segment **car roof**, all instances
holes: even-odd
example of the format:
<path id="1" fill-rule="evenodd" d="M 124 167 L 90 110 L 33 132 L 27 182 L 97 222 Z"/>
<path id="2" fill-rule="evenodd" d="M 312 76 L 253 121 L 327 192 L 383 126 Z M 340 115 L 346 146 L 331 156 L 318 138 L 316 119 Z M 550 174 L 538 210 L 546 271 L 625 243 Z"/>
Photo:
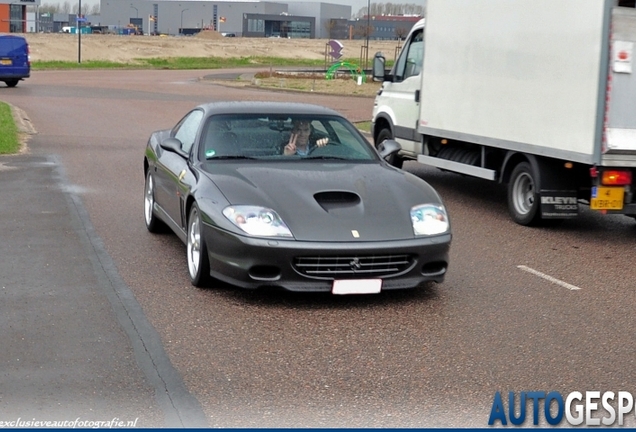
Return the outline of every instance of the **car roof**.
<path id="1" fill-rule="evenodd" d="M 338 112 L 329 108 L 313 104 L 280 102 L 248 101 L 233 101 L 229 102 L 215 102 L 199 105 L 208 115 L 225 114 L 284 114 L 307 115 L 332 115 L 341 117 L 345 117 Z"/>
<path id="2" fill-rule="evenodd" d="M 0 34 L 0 39 L 5 40 L 14 40 L 25 41 L 26 43 L 26 38 L 25 38 L 22 36 L 10 34 Z"/>

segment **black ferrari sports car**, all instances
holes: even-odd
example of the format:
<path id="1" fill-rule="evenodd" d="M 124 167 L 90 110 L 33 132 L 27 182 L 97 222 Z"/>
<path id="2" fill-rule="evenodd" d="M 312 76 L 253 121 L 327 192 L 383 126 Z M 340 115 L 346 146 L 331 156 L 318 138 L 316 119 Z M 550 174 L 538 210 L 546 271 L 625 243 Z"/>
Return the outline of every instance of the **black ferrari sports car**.
<path id="1" fill-rule="evenodd" d="M 401 149 L 397 141 L 387 140 L 376 150 L 348 120 L 333 110 L 309 104 L 257 102 L 219 102 L 198 106 L 185 115 L 173 128 L 152 133 L 145 150 L 144 165 L 145 180 L 144 213 L 147 230 L 157 233 L 168 226 L 186 245 L 188 270 L 193 286 L 210 286 L 216 279 L 244 288 L 277 287 L 293 291 L 321 291 L 342 294 L 378 293 L 383 290 L 413 288 L 427 281 L 443 282 L 448 267 L 451 230 L 448 214 L 437 192 L 419 177 L 391 166 L 385 160 Z"/>

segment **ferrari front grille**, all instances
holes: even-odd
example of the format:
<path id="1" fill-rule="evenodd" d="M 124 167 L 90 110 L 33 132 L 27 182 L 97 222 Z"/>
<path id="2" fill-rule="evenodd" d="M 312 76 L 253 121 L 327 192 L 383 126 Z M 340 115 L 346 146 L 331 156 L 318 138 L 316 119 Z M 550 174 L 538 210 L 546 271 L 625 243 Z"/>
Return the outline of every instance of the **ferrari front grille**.
<path id="1" fill-rule="evenodd" d="M 338 279 L 336 278 L 365 277 L 385 277 L 402 273 L 410 268 L 413 264 L 414 260 L 412 256 L 405 254 L 397 255 L 380 255 L 358 256 L 353 255 L 337 256 L 328 256 L 296 257 L 293 263 L 295 270 L 301 274 L 311 277 Z"/>

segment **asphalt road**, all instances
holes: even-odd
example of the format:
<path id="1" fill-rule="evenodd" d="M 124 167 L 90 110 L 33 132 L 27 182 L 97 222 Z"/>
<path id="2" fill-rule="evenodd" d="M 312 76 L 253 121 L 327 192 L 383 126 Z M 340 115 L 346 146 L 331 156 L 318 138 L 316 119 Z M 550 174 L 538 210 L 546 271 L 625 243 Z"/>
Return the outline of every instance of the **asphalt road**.
<path id="1" fill-rule="evenodd" d="M 503 186 L 406 163 L 405 169 L 417 173 L 439 190 L 449 210 L 454 232 L 450 269 L 445 283 L 406 292 L 392 292 L 366 298 L 245 291 L 223 285 L 205 291 L 189 286 L 184 247 L 174 235 L 150 235 L 143 223 L 143 150 L 151 130 L 171 127 L 194 105 L 213 100 L 268 100 L 312 102 L 336 108 L 353 121 L 369 120 L 373 99 L 228 88 L 195 79 L 213 71 L 40 71 L 14 89 L 0 87 L 0 99 L 25 110 L 35 130 L 26 155 L 0 157 L 1 275 L 0 308 L 4 348 L 0 352 L 0 420 L 61 415 L 65 418 L 139 419 L 137 426 L 304 427 L 486 427 L 495 392 L 546 391 L 628 391 L 636 395 L 636 319 L 635 221 L 622 216 L 604 216 L 584 210 L 579 218 L 548 229 L 518 227 L 508 218 Z M 633 410 L 627 422 L 634 425 Z"/>

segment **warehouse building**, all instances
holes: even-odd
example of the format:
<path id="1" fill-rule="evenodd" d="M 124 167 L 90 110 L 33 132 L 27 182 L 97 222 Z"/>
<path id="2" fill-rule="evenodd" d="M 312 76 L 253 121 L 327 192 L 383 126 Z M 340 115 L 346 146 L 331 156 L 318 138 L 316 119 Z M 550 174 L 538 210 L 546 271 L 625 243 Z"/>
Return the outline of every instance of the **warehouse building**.
<path id="1" fill-rule="evenodd" d="M 225 1 L 191 0 L 100 0 L 100 25 L 124 25 L 131 24 L 140 28 L 144 34 L 190 34 L 197 29 L 207 29 L 238 36 L 300 38 L 329 38 L 329 22 L 333 19 L 348 19 L 351 15 L 351 6 L 325 3 L 284 3 L 264 1 L 239 0 Z"/>
<path id="2" fill-rule="evenodd" d="M 0 0 L 0 33 L 22 33 L 28 31 L 27 24 L 27 6 L 39 6 L 42 2 L 39 0 Z"/>

